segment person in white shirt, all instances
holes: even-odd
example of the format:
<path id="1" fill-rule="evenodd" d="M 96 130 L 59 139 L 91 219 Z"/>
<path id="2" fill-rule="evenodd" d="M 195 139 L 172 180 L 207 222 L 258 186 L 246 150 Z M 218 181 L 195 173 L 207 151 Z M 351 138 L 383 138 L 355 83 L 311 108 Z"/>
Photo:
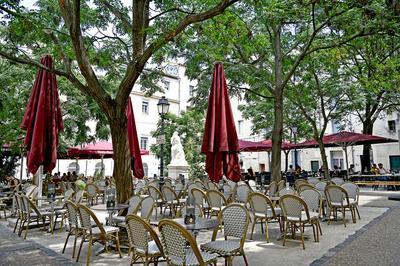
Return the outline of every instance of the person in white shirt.
<path id="1" fill-rule="evenodd" d="M 383 175 L 384 174 L 388 174 L 389 172 L 384 168 L 382 163 L 380 163 L 379 162 L 378 167 L 379 174 Z"/>

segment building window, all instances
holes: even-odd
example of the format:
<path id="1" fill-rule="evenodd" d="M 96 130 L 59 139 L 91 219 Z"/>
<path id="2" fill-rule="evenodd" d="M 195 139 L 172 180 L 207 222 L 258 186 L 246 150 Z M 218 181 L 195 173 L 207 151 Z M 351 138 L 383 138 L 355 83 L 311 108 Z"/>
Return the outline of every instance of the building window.
<path id="1" fill-rule="evenodd" d="M 165 91 L 169 91 L 170 89 L 170 81 L 165 80 L 163 81 L 164 89 Z"/>
<path id="2" fill-rule="evenodd" d="M 149 102 L 147 101 L 142 101 L 142 113 L 144 114 L 148 114 L 149 112 Z"/>
<path id="3" fill-rule="evenodd" d="M 388 120 L 388 127 L 389 131 L 393 131 L 392 132 L 396 131 L 396 125 L 395 120 Z"/>
<path id="4" fill-rule="evenodd" d="M 239 120 L 238 123 L 238 134 L 243 134 L 243 127 L 244 121 L 243 120 Z"/>
<path id="5" fill-rule="evenodd" d="M 193 96 L 194 94 L 194 86 L 193 85 L 189 85 L 189 96 Z"/>
<path id="6" fill-rule="evenodd" d="M 148 142 L 148 137 L 141 137 L 140 140 L 140 148 L 144 150 L 147 150 Z"/>

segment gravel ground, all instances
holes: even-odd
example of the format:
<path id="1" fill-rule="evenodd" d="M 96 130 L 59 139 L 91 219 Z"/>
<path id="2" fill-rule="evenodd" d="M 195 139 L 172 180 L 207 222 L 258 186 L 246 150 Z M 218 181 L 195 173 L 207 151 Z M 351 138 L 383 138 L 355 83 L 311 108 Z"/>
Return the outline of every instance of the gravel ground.
<path id="1" fill-rule="evenodd" d="M 17 234 L 12 233 L 9 228 L 4 228 L 6 227 L 0 223 L 0 265 L 73 265 L 72 262 L 61 255 L 33 241 L 28 240 L 22 241 L 22 238 L 18 237 Z"/>
<path id="2" fill-rule="evenodd" d="M 400 243 L 399 239 L 400 233 L 400 206 L 397 202 L 396 206 L 392 207 L 382 215 L 357 232 L 342 244 L 339 245 L 331 250 L 323 257 L 312 264 L 313 265 L 327 265 L 331 266 L 344 265 L 364 265 L 400 265 Z"/>

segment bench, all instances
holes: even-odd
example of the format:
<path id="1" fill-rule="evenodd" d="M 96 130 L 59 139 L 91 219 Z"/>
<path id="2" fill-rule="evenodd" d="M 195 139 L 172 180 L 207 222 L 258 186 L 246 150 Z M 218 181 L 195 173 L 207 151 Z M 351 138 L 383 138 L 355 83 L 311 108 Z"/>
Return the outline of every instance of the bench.
<path id="1" fill-rule="evenodd" d="M 355 184 L 360 185 L 375 186 L 375 185 L 392 186 L 400 186 L 400 181 L 354 181 Z"/>

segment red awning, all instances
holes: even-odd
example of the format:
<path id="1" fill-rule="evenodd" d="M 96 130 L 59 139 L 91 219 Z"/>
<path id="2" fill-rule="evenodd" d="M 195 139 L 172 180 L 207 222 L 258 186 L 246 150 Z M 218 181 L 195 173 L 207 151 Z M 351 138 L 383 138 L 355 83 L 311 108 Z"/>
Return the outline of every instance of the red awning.
<path id="1" fill-rule="evenodd" d="M 112 142 L 100 141 L 99 142 L 88 144 L 82 146 L 78 146 L 68 149 L 68 156 L 72 158 L 91 159 L 98 159 L 102 157 L 105 158 L 112 158 L 113 156 L 113 151 Z M 149 151 L 145 150 L 140 150 L 140 154 L 143 155 L 149 155 Z"/>
<path id="2" fill-rule="evenodd" d="M 268 151 L 272 150 L 272 140 L 267 139 L 269 140 L 265 140 L 256 142 L 245 140 L 239 140 L 240 151 L 243 152 L 255 152 Z M 282 147 L 281 145 L 282 150 L 287 150 L 294 149 L 295 145 L 288 142 L 282 142 Z"/>
<path id="3" fill-rule="evenodd" d="M 206 154 L 206 171 L 210 179 L 214 182 L 218 182 L 224 174 L 229 179 L 235 182 L 240 181 L 240 167 L 238 155 L 239 149 L 239 143 L 236 130 L 228 93 L 227 86 L 222 63 L 217 63 L 214 67 L 214 71 L 212 81 L 208 103 L 208 107 L 201 151 L 202 153 Z"/>
<path id="4" fill-rule="evenodd" d="M 337 133 L 329 135 L 324 136 L 322 140 L 325 146 L 325 147 L 346 146 L 358 145 L 371 144 L 388 143 L 393 142 L 398 142 L 398 140 L 382 137 L 374 135 L 370 135 L 364 134 L 345 131 L 342 131 Z M 317 148 L 318 144 L 316 140 L 310 140 L 294 145 L 298 148 Z"/>
<path id="5" fill-rule="evenodd" d="M 56 164 L 57 156 L 58 136 L 59 132 L 63 130 L 63 124 L 61 112 L 56 78 L 55 74 L 49 72 L 39 68 L 32 90 L 21 125 L 22 130 L 26 130 L 25 143 L 27 151 L 27 166 L 30 173 L 36 173 L 39 167 L 43 164 L 43 172 L 47 173 L 52 171 Z M 52 69 L 53 65 L 51 56 L 47 55 L 42 58 L 40 63 L 50 69 Z"/>

